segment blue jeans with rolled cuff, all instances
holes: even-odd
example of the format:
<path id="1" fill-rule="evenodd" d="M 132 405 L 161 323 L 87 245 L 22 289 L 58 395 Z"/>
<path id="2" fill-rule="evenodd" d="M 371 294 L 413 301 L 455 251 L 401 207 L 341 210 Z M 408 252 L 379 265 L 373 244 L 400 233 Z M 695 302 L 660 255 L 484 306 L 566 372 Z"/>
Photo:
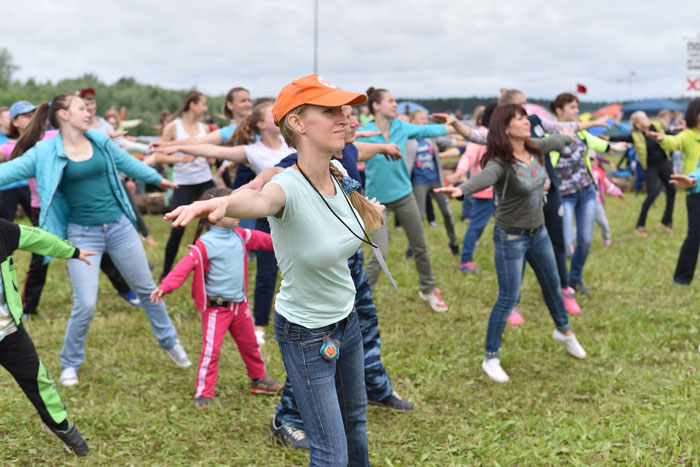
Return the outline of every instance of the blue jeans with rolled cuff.
<path id="1" fill-rule="evenodd" d="M 502 341 L 502 335 L 505 329 L 509 315 L 519 298 L 522 280 L 522 275 L 525 259 L 530 264 L 539 282 L 544 300 L 557 329 L 563 333 L 570 331 L 570 325 L 563 301 L 554 253 L 546 228 L 542 226 L 532 235 L 523 235 L 509 234 L 502 228 L 495 226 L 493 235 L 495 246 L 494 257 L 499 289 L 498 297 L 492 309 L 487 330 L 485 353 L 486 358 L 497 358 Z"/>
<path id="2" fill-rule="evenodd" d="M 574 231 L 574 216 L 576 219 L 576 246 L 571 260 L 569 278 L 569 283 L 582 282 L 582 273 L 592 242 L 595 221 L 596 199 L 596 187 L 592 184 L 576 192 L 563 196 L 562 200 L 564 208 L 563 228 L 565 248 L 569 251 L 573 241 Z"/>

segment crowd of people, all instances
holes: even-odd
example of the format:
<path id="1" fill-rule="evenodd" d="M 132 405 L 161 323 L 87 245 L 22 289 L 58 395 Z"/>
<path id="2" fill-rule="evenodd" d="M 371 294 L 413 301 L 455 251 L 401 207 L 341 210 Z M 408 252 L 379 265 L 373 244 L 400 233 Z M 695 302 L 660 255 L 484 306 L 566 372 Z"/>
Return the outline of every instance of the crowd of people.
<path id="1" fill-rule="evenodd" d="M 491 380 L 504 383 L 510 379 L 498 358 L 505 326 L 525 323 L 518 306 L 526 263 L 532 266 L 554 325 L 552 338 L 577 360 L 587 356 L 568 319 L 582 311 L 576 296 L 594 293 L 582 281 L 596 222 L 600 225 L 605 246 L 612 241 L 604 206 L 606 195 L 625 197 L 603 168 L 611 162 L 603 154 L 633 148 L 643 171 L 647 194 L 634 231 L 644 238 L 648 210 L 664 186 L 666 206 L 660 225 L 672 233 L 676 188 L 687 189 L 688 230 L 672 280 L 682 286 L 692 281 L 700 247 L 700 136 L 700 98 L 690 102 L 680 127 L 636 111 L 630 118 L 632 130 L 628 136 L 595 136 L 588 130 L 609 124 L 606 118 L 581 121 L 576 94 L 562 92 L 551 101 L 552 121 L 526 113 L 526 96 L 517 89 L 502 89 L 498 101 L 476 110 L 471 121 L 457 115 L 416 110 L 404 116 L 390 90 L 371 87 L 364 94 L 339 89 L 317 74 L 290 81 L 275 98 L 252 99 L 249 90 L 237 86 L 228 91 L 222 113 L 229 122 L 221 128 L 204 123 L 209 110 L 205 94 L 191 90 L 173 115 L 164 111 L 157 138 L 133 138 L 127 131 L 141 121 L 125 121 L 125 108 L 98 116 L 95 90 L 83 89 L 53 97 L 50 103 L 16 102 L 0 109 L 0 262 L 0 363 L 12 374 L 35 407 L 47 429 L 77 455 L 88 455 L 89 447 L 68 416 L 57 389 L 36 352 L 22 321 L 36 315 L 51 258 L 66 258 L 74 299 L 60 354 L 62 387 L 76 386 L 85 354 L 86 339 L 97 305 L 99 270 L 104 271 L 120 297 L 146 313 L 158 344 L 179 368 L 191 366 L 162 298 L 184 284 L 193 271 L 192 299 L 202 318 L 202 344 L 194 391 L 195 408 L 207 410 L 213 401 L 223 337 L 230 332 L 244 361 L 252 394 L 282 395 L 268 430 L 281 443 L 310 451 L 310 465 L 369 465 L 365 407 L 370 404 L 401 412 L 415 409 L 394 387 L 382 361 L 378 316 L 372 294 L 382 274 L 396 287 L 385 259 L 391 245 L 390 212 L 405 233 L 418 280 L 418 298 L 437 313 L 447 312 L 449 297 L 442 297 L 430 254 L 453 254 L 457 273 L 478 274 L 486 265 L 474 265 L 475 245 L 493 216 L 494 264 L 499 289 L 486 328 L 483 370 Z M 139 184 L 164 190 L 169 206 L 165 219 L 172 224 L 157 285 L 142 242 L 155 243 L 135 200 Z M 268 375 L 262 353 L 270 320 L 287 375 L 283 384 Z M 423 219 L 435 199 L 444 220 L 447 247 L 427 244 Z M 13 250 L 33 252 L 21 294 L 12 261 Z M 456 236 L 451 198 L 463 199 L 462 215 L 471 219 L 461 243 Z M 180 245 L 187 223 L 200 219 L 193 243 L 182 257 Z M 252 310 L 248 306 L 248 259 L 255 259 L 256 273 Z M 460 156 L 455 171 L 444 171 L 442 157 Z M 671 151 L 682 151 L 682 172 L 674 173 Z M 33 227 L 13 223 L 19 205 Z M 365 267 L 362 243 L 373 251 Z"/>

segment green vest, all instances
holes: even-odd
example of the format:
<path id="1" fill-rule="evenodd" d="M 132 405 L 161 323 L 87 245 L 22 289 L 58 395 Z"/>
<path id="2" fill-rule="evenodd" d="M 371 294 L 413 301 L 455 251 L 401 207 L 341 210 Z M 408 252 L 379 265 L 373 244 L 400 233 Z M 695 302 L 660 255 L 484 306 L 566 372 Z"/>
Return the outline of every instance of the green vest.
<path id="1" fill-rule="evenodd" d="M 647 150 L 647 146 L 644 133 L 640 130 L 635 129 L 631 131 L 631 134 L 636 155 L 643 169 L 647 170 L 647 158 L 648 154 Z M 661 122 L 657 120 L 652 120 L 651 124 L 655 131 L 665 136 L 665 131 Z"/>

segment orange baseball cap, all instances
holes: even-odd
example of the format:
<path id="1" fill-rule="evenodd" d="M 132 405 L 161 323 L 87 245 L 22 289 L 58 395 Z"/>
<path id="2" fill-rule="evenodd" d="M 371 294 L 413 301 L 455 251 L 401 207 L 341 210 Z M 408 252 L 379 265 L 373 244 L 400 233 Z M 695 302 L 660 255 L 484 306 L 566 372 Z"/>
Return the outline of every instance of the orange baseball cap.
<path id="1" fill-rule="evenodd" d="M 272 112 L 275 123 L 278 124 L 285 115 L 298 106 L 305 104 L 309 104 L 330 107 L 345 105 L 358 105 L 364 103 L 368 98 L 363 94 L 340 90 L 331 83 L 318 74 L 313 74 L 293 81 L 282 88 L 275 101 L 272 108 Z"/>

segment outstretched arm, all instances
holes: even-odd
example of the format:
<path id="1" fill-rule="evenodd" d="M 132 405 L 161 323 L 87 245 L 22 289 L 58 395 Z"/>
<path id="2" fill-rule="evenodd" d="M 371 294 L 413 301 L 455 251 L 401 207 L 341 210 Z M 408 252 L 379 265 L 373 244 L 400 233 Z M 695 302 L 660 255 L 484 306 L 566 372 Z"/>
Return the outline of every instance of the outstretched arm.
<path id="1" fill-rule="evenodd" d="M 228 146 L 219 146 L 211 144 L 199 144 L 181 145 L 177 144 L 161 148 L 161 151 L 166 154 L 172 154 L 176 152 L 184 152 L 196 156 L 209 157 L 217 159 L 230 160 L 234 162 L 247 164 L 248 162 L 244 145 L 230 147 Z"/>
<path id="2" fill-rule="evenodd" d="M 279 216 L 285 207 L 286 199 L 284 192 L 278 184 L 268 184 L 259 192 L 247 189 L 239 191 L 228 196 L 204 201 L 198 201 L 189 205 L 179 207 L 165 215 L 164 220 L 173 220 L 172 227 L 185 226 L 193 219 L 198 217 L 207 218 L 212 223 L 216 222 L 225 216 L 239 218 L 258 218 L 272 215 Z"/>
<path id="3" fill-rule="evenodd" d="M 358 162 L 364 162 L 379 154 L 384 154 L 385 158 L 390 161 L 401 159 L 402 155 L 398 146 L 393 143 L 382 144 L 376 143 L 369 143 L 357 142 L 354 143 L 358 150 Z"/>
<path id="4" fill-rule="evenodd" d="M 167 141 L 156 141 L 151 143 L 151 147 L 166 147 L 174 145 L 182 145 L 205 144 L 209 144 L 220 145 L 223 143 L 221 134 L 218 131 L 214 131 L 204 136 L 185 138 L 186 139 Z"/>

